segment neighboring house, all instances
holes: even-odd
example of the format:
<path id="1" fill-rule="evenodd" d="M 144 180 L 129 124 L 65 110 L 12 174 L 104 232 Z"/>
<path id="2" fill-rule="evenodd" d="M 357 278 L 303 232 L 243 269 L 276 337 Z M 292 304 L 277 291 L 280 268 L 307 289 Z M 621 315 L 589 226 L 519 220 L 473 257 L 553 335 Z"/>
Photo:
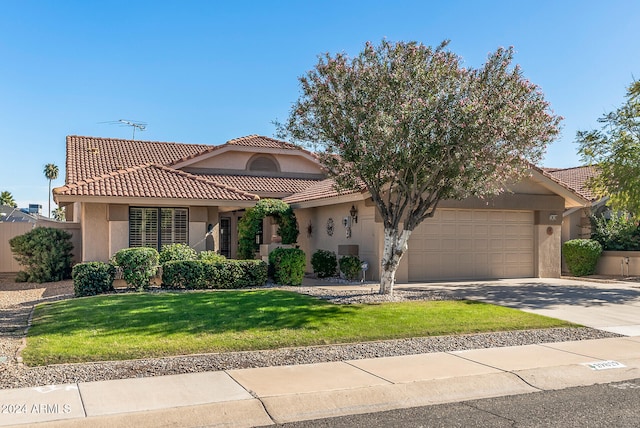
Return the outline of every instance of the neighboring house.
<path id="1" fill-rule="evenodd" d="M 588 180 L 596 176 L 597 172 L 596 168 L 592 166 L 580 166 L 568 168 L 545 168 L 544 170 L 557 180 L 590 202 L 586 207 L 575 207 L 567 209 L 563 214 L 562 235 L 562 243 L 572 239 L 588 239 L 591 235 L 591 227 L 590 216 L 599 212 L 605 209 L 608 197 L 601 198 L 596 196 L 587 186 Z"/>
<path id="2" fill-rule="evenodd" d="M 39 220 L 36 216 L 23 212 L 21 209 L 12 207 L 5 205 L 0 205 L 0 222 L 13 223 L 13 222 L 30 223 L 35 223 Z"/>
<path id="3" fill-rule="evenodd" d="M 251 134 L 216 146 L 72 136 L 67 137 L 66 184 L 53 190 L 55 203 L 66 208 L 67 220 L 80 223 L 82 234 L 82 261 L 107 260 L 117 251 L 125 247 L 146 245 L 158 248 L 167 243 L 184 242 L 199 251 L 210 249 L 233 258 L 237 250 L 237 223 L 246 208 L 254 205 L 261 198 L 281 198 L 294 208 L 300 228 L 298 243 L 309 259 L 316 249 L 332 250 L 339 254 L 356 254 L 370 264 L 366 279 L 378 278 L 383 242 L 382 222 L 366 190 L 338 192 L 313 153 L 283 141 Z M 434 218 L 424 221 L 414 232 L 396 277 L 399 282 L 441 279 L 472 279 L 522 277 L 558 277 L 560 273 L 560 252 L 562 220 L 564 210 L 589 207 L 590 201 L 546 171 L 533 167 L 529 178 L 510 186 L 505 193 L 493 198 L 441 202 Z M 273 243 L 276 227 L 266 218 L 256 241 L 267 246 Z"/>
<path id="4" fill-rule="evenodd" d="M 0 204 L 0 273 L 5 273 L 9 272 L 14 273 L 24 269 L 14 258 L 9 242 L 13 238 L 31 231 L 35 227 L 53 227 L 65 230 L 71 234 L 71 240 L 74 247 L 73 251 L 74 257 L 74 261 L 80 261 L 79 253 L 82 253 L 82 241 L 80 240 L 79 225 L 72 223 L 67 223 L 54 221 L 44 217 L 36 213 L 32 214 L 26 213 L 20 209 L 6 206 Z"/>

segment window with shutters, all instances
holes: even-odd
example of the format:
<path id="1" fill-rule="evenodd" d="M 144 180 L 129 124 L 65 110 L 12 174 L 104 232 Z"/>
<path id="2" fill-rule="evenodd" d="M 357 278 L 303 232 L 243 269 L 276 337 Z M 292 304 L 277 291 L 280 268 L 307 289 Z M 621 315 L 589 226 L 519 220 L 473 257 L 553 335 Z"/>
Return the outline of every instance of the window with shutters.
<path id="1" fill-rule="evenodd" d="M 188 208 L 129 207 L 129 247 L 149 247 L 156 248 L 159 252 L 164 244 L 181 243 L 188 244 Z"/>

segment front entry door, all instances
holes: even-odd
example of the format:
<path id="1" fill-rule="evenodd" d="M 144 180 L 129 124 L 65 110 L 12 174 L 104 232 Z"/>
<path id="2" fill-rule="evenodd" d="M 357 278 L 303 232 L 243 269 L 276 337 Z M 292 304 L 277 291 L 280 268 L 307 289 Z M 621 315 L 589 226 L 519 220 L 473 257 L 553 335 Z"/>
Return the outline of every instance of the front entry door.
<path id="1" fill-rule="evenodd" d="M 231 256 L 231 219 L 227 217 L 221 217 L 220 220 L 220 254 L 228 258 L 232 257 Z"/>

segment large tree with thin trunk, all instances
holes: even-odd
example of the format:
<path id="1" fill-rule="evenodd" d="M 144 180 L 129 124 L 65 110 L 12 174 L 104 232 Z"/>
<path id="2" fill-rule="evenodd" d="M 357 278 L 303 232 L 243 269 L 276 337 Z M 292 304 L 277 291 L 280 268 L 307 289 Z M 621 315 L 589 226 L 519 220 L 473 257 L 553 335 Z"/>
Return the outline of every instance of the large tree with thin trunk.
<path id="1" fill-rule="evenodd" d="M 360 54 L 352 58 L 344 54 L 322 55 L 315 67 L 300 79 L 301 95 L 293 106 L 288 121 L 281 126 L 282 135 L 296 142 L 310 146 L 318 152 L 323 163 L 340 188 L 355 188 L 359 182 L 366 186 L 382 218 L 384 229 L 384 246 L 381 263 L 381 294 L 392 293 L 398 264 L 406 251 L 411 233 L 423 221 L 433 216 L 440 200 L 499 194 L 508 182 L 522 178 L 543 155 L 547 144 L 558 134 L 560 117 L 553 115 L 539 87 L 524 78 L 519 66 L 512 66 L 513 49 L 499 49 L 489 55 L 485 65 L 476 69 L 463 67 L 461 58 L 447 49 L 448 41 L 435 48 L 414 42 L 393 43 L 383 40 L 380 45 L 367 44 Z"/>
<path id="2" fill-rule="evenodd" d="M 604 115 L 598 120 L 602 125 L 601 129 L 577 132 L 578 151 L 584 162 L 594 165 L 600 174 L 593 178 L 586 184 L 600 197 L 610 196 L 610 204 L 615 210 L 624 211 L 636 217 L 640 216 L 640 81 L 634 81 L 628 88 L 625 103 L 617 109 Z"/>
<path id="3" fill-rule="evenodd" d="M 48 211 L 48 217 L 51 217 L 51 185 L 52 181 L 58 178 L 59 171 L 58 167 L 54 164 L 50 163 L 45 165 L 43 172 L 45 176 L 49 181 L 49 188 Z"/>

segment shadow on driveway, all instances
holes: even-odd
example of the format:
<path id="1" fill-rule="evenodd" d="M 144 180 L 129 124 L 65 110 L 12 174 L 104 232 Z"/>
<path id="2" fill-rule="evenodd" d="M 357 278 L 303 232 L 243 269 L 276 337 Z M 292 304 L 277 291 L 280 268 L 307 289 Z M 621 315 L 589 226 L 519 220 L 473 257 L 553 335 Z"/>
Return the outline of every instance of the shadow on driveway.
<path id="1" fill-rule="evenodd" d="M 406 285 L 401 288 L 405 290 L 414 290 L 437 289 L 442 290 L 457 298 L 482 301 L 520 309 L 543 309 L 561 305 L 568 305 L 586 307 L 602 306 L 608 304 L 626 304 L 640 302 L 640 289 L 635 289 L 616 286 L 616 284 L 600 284 L 596 287 L 580 285 L 552 284 L 531 280 L 531 282 L 521 282 L 514 284 L 505 284 L 488 282 L 484 283 L 444 284 L 423 284 L 419 286 Z"/>

